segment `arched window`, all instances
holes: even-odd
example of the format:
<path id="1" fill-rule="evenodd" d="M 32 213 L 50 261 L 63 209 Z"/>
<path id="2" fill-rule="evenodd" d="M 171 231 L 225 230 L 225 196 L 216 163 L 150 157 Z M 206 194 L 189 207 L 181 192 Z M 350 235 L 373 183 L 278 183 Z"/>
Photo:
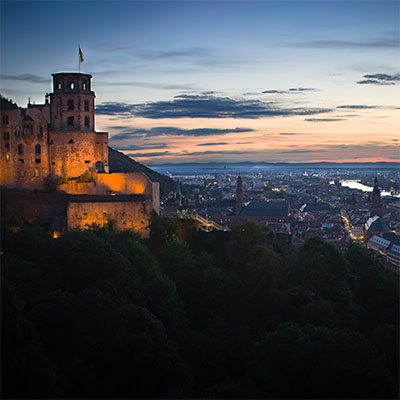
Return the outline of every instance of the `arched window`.
<path id="1" fill-rule="evenodd" d="M 68 117 L 68 121 L 67 119 L 68 122 L 68 125 L 71 126 L 74 124 L 74 117 L 70 116 L 72 117 Z"/>
<path id="2" fill-rule="evenodd" d="M 20 136 L 20 134 L 21 130 L 19 126 L 18 125 L 15 129 L 15 135 L 16 137 Z"/>
<path id="3" fill-rule="evenodd" d="M 85 117 L 85 126 L 89 126 L 89 117 Z"/>
<path id="4" fill-rule="evenodd" d="M 72 91 L 75 87 L 75 86 L 74 82 L 70 82 L 70 88 Z"/>
<path id="5" fill-rule="evenodd" d="M 82 89 L 85 90 L 87 89 L 87 84 L 85 79 L 82 84 Z"/>
<path id="6" fill-rule="evenodd" d="M 67 109 L 69 110 L 73 110 L 74 108 L 74 102 L 71 98 L 69 101 L 68 99 L 67 105 Z"/>
<path id="7" fill-rule="evenodd" d="M 23 144 L 18 144 L 18 154 L 20 155 L 24 155 L 24 148 Z"/>
<path id="8" fill-rule="evenodd" d="M 62 83 L 59 81 L 58 80 L 57 85 L 58 90 L 61 90 L 62 88 Z"/>
<path id="9" fill-rule="evenodd" d="M 37 134 L 38 138 L 41 138 L 43 135 L 43 130 L 42 126 L 38 126 L 37 130 Z"/>
<path id="10" fill-rule="evenodd" d="M 41 146 L 40 144 L 36 144 L 35 147 L 35 153 L 36 155 L 40 155 L 41 153 Z"/>

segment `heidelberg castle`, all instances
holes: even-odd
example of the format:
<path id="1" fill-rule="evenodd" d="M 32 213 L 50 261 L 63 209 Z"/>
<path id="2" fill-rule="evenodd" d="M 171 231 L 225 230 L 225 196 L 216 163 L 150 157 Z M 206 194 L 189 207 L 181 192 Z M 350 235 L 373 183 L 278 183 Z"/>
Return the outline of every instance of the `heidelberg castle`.
<path id="1" fill-rule="evenodd" d="M 24 223 L 44 225 L 47 229 L 59 230 L 72 229 L 84 229 L 93 224 L 102 225 L 112 220 L 116 229 L 132 229 L 144 237 L 148 236 L 151 213 L 159 213 L 159 183 L 150 181 L 143 173 L 109 173 L 108 148 L 108 133 L 95 131 L 95 94 L 91 89 L 91 75 L 80 73 L 57 73 L 53 75 L 53 93 L 46 95 L 45 103 L 40 105 L 28 104 L 27 108 L 22 108 L 1 97 L 1 116 L 0 185 L 7 188 L 18 189 L 14 194 L 12 202 L 20 204 L 20 211 L 23 215 Z M 3 213 L 7 214 L 7 208 L 3 208 Z"/>

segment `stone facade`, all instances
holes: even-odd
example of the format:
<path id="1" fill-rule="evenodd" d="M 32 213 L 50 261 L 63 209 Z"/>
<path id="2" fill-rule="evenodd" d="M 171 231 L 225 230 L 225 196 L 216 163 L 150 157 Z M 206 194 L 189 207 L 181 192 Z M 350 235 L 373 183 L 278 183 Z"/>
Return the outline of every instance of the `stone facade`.
<path id="1" fill-rule="evenodd" d="M 109 173 L 108 158 L 108 133 L 95 131 L 95 94 L 91 89 L 91 75 L 79 73 L 53 73 L 53 93 L 47 96 L 43 105 L 28 104 L 27 108 L 22 108 L 1 97 L 1 109 L 0 130 L 1 134 L 0 157 L 0 185 L 7 187 L 36 192 L 55 187 L 57 192 L 70 194 L 67 215 L 67 227 L 72 228 L 83 228 L 92 220 L 101 225 L 107 222 L 111 215 L 117 229 L 131 228 L 147 236 L 149 216 L 152 211 L 159 212 L 159 184 L 151 182 L 143 173 Z M 74 196 L 90 195 L 83 204 Z M 104 201 L 103 196 L 109 196 L 108 201 Z"/>

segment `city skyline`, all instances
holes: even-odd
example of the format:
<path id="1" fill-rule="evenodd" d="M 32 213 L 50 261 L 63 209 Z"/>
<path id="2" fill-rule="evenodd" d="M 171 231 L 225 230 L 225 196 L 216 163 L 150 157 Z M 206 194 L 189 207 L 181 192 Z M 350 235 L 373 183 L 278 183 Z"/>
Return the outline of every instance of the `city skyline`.
<path id="1" fill-rule="evenodd" d="M 328 161 L 399 161 L 398 139 L 399 113 L 399 4 L 395 1 L 318 1 L 251 2 L 229 1 L 201 2 L 112 2 L 100 1 L 78 2 L 3 2 L 1 6 L 1 47 L 1 94 L 25 106 L 29 95 L 32 102 L 43 103 L 45 92 L 51 92 L 51 73 L 78 70 L 78 44 L 85 56 L 81 71 L 92 74 L 97 106 L 96 129 L 110 132 L 110 146 L 148 165 L 170 162 L 234 161 L 301 162 Z"/>

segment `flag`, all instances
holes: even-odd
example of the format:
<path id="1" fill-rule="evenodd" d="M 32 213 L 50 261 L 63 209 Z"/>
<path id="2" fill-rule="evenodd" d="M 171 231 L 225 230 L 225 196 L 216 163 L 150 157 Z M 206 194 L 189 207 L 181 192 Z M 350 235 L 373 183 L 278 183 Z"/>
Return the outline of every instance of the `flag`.
<path id="1" fill-rule="evenodd" d="M 79 48 L 79 57 L 81 64 L 84 60 L 84 56 L 82 51 L 80 47 Z"/>

